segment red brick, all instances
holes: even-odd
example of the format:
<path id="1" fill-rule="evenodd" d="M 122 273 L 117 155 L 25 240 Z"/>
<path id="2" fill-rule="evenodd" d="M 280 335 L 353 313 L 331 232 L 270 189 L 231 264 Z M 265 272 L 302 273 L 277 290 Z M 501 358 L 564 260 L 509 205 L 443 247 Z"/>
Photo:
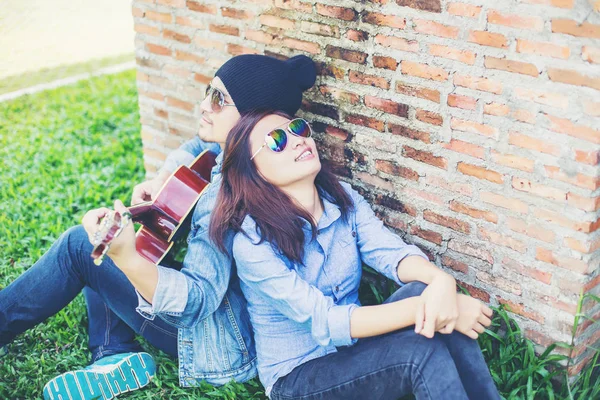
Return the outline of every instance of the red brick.
<path id="1" fill-rule="evenodd" d="M 588 265 L 584 261 L 566 257 L 557 255 L 550 250 L 540 247 L 536 247 L 536 259 L 540 261 L 555 265 L 569 270 L 584 274 L 588 273 Z"/>
<path id="2" fill-rule="evenodd" d="M 451 268 L 456 271 L 461 272 L 464 274 L 468 274 L 469 272 L 469 267 L 468 265 L 464 263 L 454 259 L 454 258 L 444 255 L 443 257 L 442 255 L 442 265 L 446 267 Z"/>
<path id="3" fill-rule="evenodd" d="M 484 114 L 499 116 L 505 116 L 509 114 L 510 110 L 510 109 L 507 105 L 498 103 L 489 103 L 484 105 L 484 109 L 483 110 Z"/>
<path id="4" fill-rule="evenodd" d="M 389 89 L 390 84 L 388 79 L 383 77 L 365 74 L 357 71 L 349 70 L 349 81 L 355 83 L 377 87 L 384 89 Z"/>
<path id="5" fill-rule="evenodd" d="M 199 2 L 193 1 L 191 1 L 187 0 L 186 5 L 187 9 L 197 12 L 211 14 L 215 15 L 217 11 L 216 6 L 203 4 Z"/>
<path id="6" fill-rule="evenodd" d="M 446 81 L 449 75 L 447 71 L 441 68 L 429 66 L 429 65 L 403 60 L 401 63 L 402 69 L 402 73 L 408 75 L 429 79 L 437 81 Z"/>
<path id="7" fill-rule="evenodd" d="M 600 116 L 600 102 L 595 102 L 587 100 L 584 100 L 583 102 L 582 100 L 584 112 L 589 115 L 592 116 Z"/>
<path id="8" fill-rule="evenodd" d="M 519 200 L 511 198 L 506 197 L 495 193 L 487 192 L 480 192 L 480 199 L 485 202 L 523 214 L 525 214 L 528 212 L 529 206 L 525 203 Z"/>
<path id="9" fill-rule="evenodd" d="M 533 113 L 528 110 L 524 109 L 517 109 L 512 112 L 511 116 L 516 120 L 527 123 L 534 124 L 536 123 L 536 114 Z"/>
<path id="10" fill-rule="evenodd" d="M 600 207 L 600 197 L 596 197 L 592 198 L 580 196 L 574 193 L 570 192 L 567 195 L 567 201 L 569 205 L 586 211 L 597 211 Z"/>
<path id="11" fill-rule="evenodd" d="M 377 68 L 381 68 L 388 69 L 394 71 L 396 70 L 399 63 L 396 59 L 390 57 L 380 56 L 373 56 L 372 60 L 373 62 L 373 66 Z"/>
<path id="12" fill-rule="evenodd" d="M 486 46 L 502 48 L 508 48 L 508 43 L 506 37 L 500 34 L 483 31 L 470 31 L 467 41 L 471 42 Z"/>
<path id="13" fill-rule="evenodd" d="M 450 181 L 445 177 L 436 176 L 428 172 L 425 177 L 425 181 L 426 185 L 441 188 L 447 191 L 459 194 L 465 196 L 472 197 L 473 193 L 472 186 L 469 184 Z"/>
<path id="14" fill-rule="evenodd" d="M 232 55 L 235 56 L 243 54 L 257 54 L 259 53 L 257 49 L 247 47 L 235 44 L 228 44 L 227 47 L 227 52 Z"/>
<path id="15" fill-rule="evenodd" d="M 497 215 L 490 211 L 486 211 L 471 207 L 465 204 L 459 202 L 455 200 L 450 200 L 450 210 L 463 214 L 467 215 L 473 218 L 479 219 L 483 219 L 489 222 L 496 224 L 498 223 L 498 215 Z"/>
<path id="16" fill-rule="evenodd" d="M 321 50 L 320 46 L 317 43 L 305 41 L 289 38 L 285 38 L 281 43 L 282 46 L 298 50 L 305 51 L 312 54 L 319 54 Z"/>
<path id="17" fill-rule="evenodd" d="M 134 28 L 135 32 L 143 34 L 147 34 L 153 36 L 158 36 L 160 33 L 160 29 L 156 27 L 151 26 L 137 23 L 134 23 Z"/>
<path id="18" fill-rule="evenodd" d="M 440 103 L 440 92 L 436 90 L 422 87 L 413 86 L 403 82 L 397 81 L 396 86 L 396 92 L 407 96 L 416 97 L 424 99 L 438 103 Z"/>
<path id="19" fill-rule="evenodd" d="M 472 176 L 481 179 L 487 180 L 491 182 L 500 184 L 504 182 L 502 174 L 492 170 L 482 167 L 477 166 L 463 162 L 459 162 L 457 165 L 457 171 L 466 175 Z"/>
<path id="20" fill-rule="evenodd" d="M 472 121 L 464 120 L 452 117 L 450 124 L 452 129 L 462 131 L 479 134 L 496 139 L 498 138 L 498 129 L 494 127 L 488 125 L 477 123 Z"/>
<path id="21" fill-rule="evenodd" d="M 477 100 L 474 98 L 466 96 L 453 94 L 449 94 L 447 100 L 447 104 L 451 107 L 455 107 L 468 110 L 475 110 L 477 106 Z"/>
<path id="22" fill-rule="evenodd" d="M 592 88 L 600 91 L 600 77 L 596 78 L 584 75 L 576 71 L 550 68 L 548 68 L 548 75 L 550 79 L 555 82 L 559 82 L 579 86 L 584 86 Z"/>
<path id="23" fill-rule="evenodd" d="M 583 46 L 582 51 L 582 57 L 584 61 L 597 64 L 600 64 L 600 48 L 596 47 L 587 46 Z"/>
<path id="24" fill-rule="evenodd" d="M 327 96 L 339 101 L 346 102 L 352 104 L 357 104 L 360 100 L 360 96 L 354 93 L 342 90 L 337 88 L 326 86 L 320 86 L 319 89 L 321 93 L 325 96 Z"/>
<path id="25" fill-rule="evenodd" d="M 518 262 L 506 256 L 502 261 L 502 265 L 509 269 L 514 271 L 521 275 L 533 278 L 534 279 L 545 284 L 551 284 L 552 273 L 542 271 L 534 268 L 530 265 L 525 265 Z"/>
<path id="26" fill-rule="evenodd" d="M 513 282 L 501 276 L 495 276 L 489 273 L 482 271 L 477 271 L 476 276 L 477 280 L 507 293 L 511 293 L 520 296 L 522 293 L 521 285 L 519 283 Z"/>
<path id="27" fill-rule="evenodd" d="M 535 217 L 553 224 L 565 227 L 572 230 L 581 232 L 586 233 L 590 233 L 596 230 L 598 221 L 592 222 L 586 222 L 574 221 L 567 218 L 561 213 L 559 213 L 549 210 L 539 208 L 535 208 L 534 213 Z"/>
<path id="28" fill-rule="evenodd" d="M 335 127 L 331 126 L 327 126 L 325 130 L 325 133 L 344 141 L 348 142 L 351 138 L 351 136 L 349 132 L 345 130 Z"/>
<path id="29" fill-rule="evenodd" d="M 365 183 L 371 186 L 388 191 L 394 191 L 394 185 L 390 182 L 386 180 L 375 175 L 370 174 L 365 172 L 359 172 L 355 175 L 360 181 Z"/>
<path id="30" fill-rule="evenodd" d="M 175 24 L 177 25 L 184 26 L 188 26 L 205 30 L 206 28 L 206 23 L 203 21 L 198 19 L 180 16 L 176 16 Z"/>
<path id="31" fill-rule="evenodd" d="M 600 161 L 600 151 L 586 151 L 575 149 L 575 161 L 593 166 L 598 164 Z"/>
<path id="32" fill-rule="evenodd" d="M 373 118 L 359 115 L 348 114 L 345 118 L 347 122 L 352 124 L 364 126 L 373 129 L 383 132 L 385 130 L 383 121 L 377 120 Z"/>
<path id="33" fill-rule="evenodd" d="M 297 10 L 310 13 L 312 12 L 312 4 L 308 3 L 301 2 L 297 0 L 275 0 L 275 6 L 279 8 Z"/>
<path id="34" fill-rule="evenodd" d="M 334 37 L 339 37 L 339 28 L 336 26 L 322 24 L 306 21 L 301 21 L 300 26 L 301 31 L 315 34 L 323 36 Z"/>
<path id="35" fill-rule="evenodd" d="M 333 77 L 337 79 L 343 79 L 345 76 L 345 70 L 337 66 L 330 63 L 317 62 L 317 74 L 323 76 L 328 76 Z"/>
<path id="36" fill-rule="evenodd" d="M 409 40 L 392 36 L 388 36 L 379 34 L 375 38 L 375 42 L 383 46 L 409 52 L 415 52 L 415 53 L 419 51 L 419 43 L 413 40 Z"/>
<path id="37" fill-rule="evenodd" d="M 323 5 L 318 3 L 316 6 L 317 13 L 326 16 L 347 21 L 352 21 L 356 19 L 357 13 L 353 9 L 341 7 Z"/>
<path id="38" fill-rule="evenodd" d="M 552 179 L 554 179 L 569 183 L 577 186 L 592 190 L 596 190 L 600 185 L 600 178 L 595 176 L 590 176 L 579 173 L 575 174 L 568 174 L 562 171 L 560 167 L 545 165 L 546 174 Z"/>
<path id="39" fill-rule="evenodd" d="M 448 13 L 453 15 L 467 17 L 471 18 L 475 18 L 479 15 L 481 11 L 481 7 L 463 3 L 449 3 L 447 6 Z"/>
<path id="40" fill-rule="evenodd" d="M 466 289 L 471 296 L 480 300 L 486 303 L 490 303 L 490 295 L 482 289 L 458 280 L 457 283 L 462 287 Z"/>
<path id="41" fill-rule="evenodd" d="M 193 41 L 195 45 L 201 48 L 208 49 L 213 49 L 221 51 L 225 51 L 226 46 L 224 42 L 221 41 L 205 39 L 201 37 L 196 37 Z"/>
<path id="42" fill-rule="evenodd" d="M 340 59 L 351 62 L 355 63 L 364 64 L 367 58 L 367 54 L 363 52 L 341 48 L 339 47 L 328 45 L 326 48 L 326 55 L 333 58 Z"/>
<path id="43" fill-rule="evenodd" d="M 272 15 L 260 15 L 259 20 L 262 25 L 264 25 L 273 27 L 285 30 L 295 30 L 295 21 L 288 19 L 283 18 Z"/>
<path id="44" fill-rule="evenodd" d="M 562 33 L 574 36 L 592 38 L 600 38 L 600 25 L 596 25 L 589 23 L 585 22 L 580 24 L 576 21 L 567 19 L 553 19 L 551 22 L 551 28 L 552 32 L 558 33 Z"/>
<path id="45" fill-rule="evenodd" d="M 491 150 L 491 156 L 492 161 L 498 164 L 508 167 L 528 172 L 533 172 L 534 168 L 534 160 L 529 159 L 510 154 L 503 154 L 498 152 L 494 150 Z"/>
<path id="46" fill-rule="evenodd" d="M 426 221 L 449 228 L 462 233 L 469 234 L 471 230 L 470 226 L 468 223 L 455 218 L 438 214 L 430 210 L 423 210 L 423 217 Z"/>
<path id="47" fill-rule="evenodd" d="M 236 27 L 225 25 L 219 25 L 211 24 L 208 29 L 212 32 L 219 33 L 232 36 L 239 36 L 239 29 Z"/>
<path id="48" fill-rule="evenodd" d="M 405 6 L 421 10 L 440 13 L 441 11 L 441 7 L 440 0 L 396 0 L 396 3 L 401 6 Z"/>
<path id="49" fill-rule="evenodd" d="M 245 32 L 245 37 L 250 40 L 257 42 L 266 44 L 270 44 L 273 42 L 274 36 L 270 34 L 266 33 L 262 31 L 251 30 L 247 29 Z"/>
<path id="50" fill-rule="evenodd" d="M 178 41 L 179 42 L 188 44 L 191 43 L 191 38 L 187 35 L 176 32 L 171 30 L 165 29 L 164 28 L 163 35 L 165 39 Z"/>
<path id="51" fill-rule="evenodd" d="M 199 73 L 195 73 L 197 74 L 194 74 L 194 80 L 203 84 L 207 84 L 211 82 L 213 78 Z"/>
<path id="52" fill-rule="evenodd" d="M 391 175 L 399 176 L 409 180 L 418 181 L 419 179 L 419 174 L 413 170 L 409 168 L 401 166 L 394 162 L 385 160 L 376 160 L 375 165 L 376 169 Z"/>
<path id="53" fill-rule="evenodd" d="M 408 105 L 400 103 L 395 102 L 390 100 L 383 99 L 372 96 L 366 95 L 364 99 L 365 105 L 368 107 L 377 109 L 383 111 L 387 113 L 396 115 L 404 118 L 408 118 Z"/>
<path id="54" fill-rule="evenodd" d="M 539 314 L 535 312 L 526 310 L 525 305 L 522 303 L 518 304 L 514 302 L 504 299 L 500 296 L 496 296 L 499 303 L 506 306 L 507 310 L 524 317 L 535 321 L 541 324 L 545 323 L 545 318 Z"/>
<path id="55" fill-rule="evenodd" d="M 189 78 L 192 73 L 189 69 L 190 68 L 183 68 L 172 65 L 165 65 L 162 69 L 163 73 L 170 75 L 177 76 L 185 79 Z"/>
<path id="56" fill-rule="evenodd" d="M 551 115 L 545 114 L 551 124 L 549 129 L 555 132 L 561 133 L 597 144 L 600 144 L 600 130 L 596 130 L 587 126 L 575 124 L 568 119 L 560 118 Z"/>
<path id="57" fill-rule="evenodd" d="M 157 45 L 150 43 L 146 43 L 146 46 L 149 52 L 160 55 L 171 55 L 171 50 L 168 48 L 163 46 Z"/>
<path id="58" fill-rule="evenodd" d="M 482 159 L 486 158 L 485 157 L 485 149 L 480 146 L 475 145 L 470 143 L 455 139 L 451 139 L 449 143 L 441 145 L 445 148 L 457 152 L 464 154 L 470 155 L 470 156 Z"/>
<path id="59" fill-rule="evenodd" d="M 362 20 L 366 23 L 377 25 L 387 26 L 402 29 L 404 29 L 406 25 L 406 21 L 404 18 L 396 16 L 372 12 L 365 12 L 362 16 Z"/>
<path id="60" fill-rule="evenodd" d="M 164 22 L 171 23 L 172 21 L 172 15 L 169 13 L 163 13 L 152 11 L 146 11 L 145 14 L 145 18 L 155 21 L 160 22 Z"/>
<path id="61" fill-rule="evenodd" d="M 428 34 L 447 38 L 456 39 L 460 31 L 459 27 L 444 25 L 434 21 L 429 20 L 417 19 L 413 19 L 414 29 L 416 32 Z"/>
<path id="62" fill-rule="evenodd" d="M 451 47 L 433 44 L 429 44 L 429 53 L 434 56 L 437 56 L 458 61 L 466 64 L 473 65 L 475 61 L 476 54 L 470 51 L 466 50 L 461 50 Z"/>
<path id="63" fill-rule="evenodd" d="M 440 245 L 442 241 L 442 236 L 440 233 L 420 228 L 419 226 L 413 225 L 410 229 L 410 233 L 430 242 Z"/>
<path id="64" fill-rule="evenodd" d="M 442 157 L 435 156 L 431 153 L 426 151 L 416 149 L 409 146 L 403 145 L 403 155 L 408 158 L 409 158 L 443 169 L 447 170 L 447 160 Z"/>
<path id="65" fill-rule="evenodd" d="M 194 109 L 195 105 L 181 100 L 179 99 L 168 96 L 166 96 L 166 103 L 171 106 L 182 109 L 186 111 L 191 111 Z"/>
<path id="66" fill-rule="evenodd" d="M 434 125 L 441 126 L 443 123 L 443 119 L 442 115 L 436 113 L 431 111 L 421 109 L 417 109 L 415 115 L 418 120 L 422 122 Z"/>
<path id="67" fill-rule="evenodd" d="M 526 3 L 535 4 L 539 4 L 557 7 L 562 8 L 573 8 L 574 0 L 519 0 Z"/>
<path id="68" fill-rule="evenodd" d="M 559 156 L 561 152 L 560 146 L 552 144 L 545 140 L 536 139 L 513 131 L 509 131 L 509 138 L 508 143 L 519 147 L 557 156 Z"/>
<path id="69" fill-rule="evenodd" d="M 502 94 L 502 87 L 503 87 L 501 82 L 492 80 L 487 78 L 462 75 L 455 73 L 453 82 L 456 86 L 460 86 L 469 88 L 475 90 L 485 91 L 497 94 Z"/>
<path id="70" fill-rule="evenodd" d="M 516 177 L 512 176 L 512 187 L 517 190 L 533 194 L 542 197 L 562 202 L 567 199 L 567 194 L 565 191 L 555 188 L 535 183 L 523 178 Z"/>
<path id="71" fill-rule="evenodd" d="M 346 34 L 346 37 L 351 40 L 356 42 L 360 42 L 365 41 L 369 38 L 369 34 L 367 33 L 368 32 L 351 29 L 349 29 Z"/>
<path id="72" fill-rule="evenodd" d="M 570 51 L 569 47 L 564 46 L 560 46 L 552 43 L 546 42 L 541 42 L 533 41 L 522 39 L 517 39 L 517 46 L 516 50 L 520 53 L 533 54 L 563 59 L 568 59 L 570 55 Z"/>
<path id="73" fill-rule="evenodd" d="M 241 9 L 232 8 L 228 7 L 222 7 L 221 9 L 221 13 L 223 17 L 226 17 L 236 19 L 246 20 L 254 17 L 254 13 Z"/>
<path id="74" fill-rule="evenodd" d="M 495 69 L 522 74 L 528 75 L 536 77 L 540 74 L 536 66 L 532 64 L 518 61 L 504 59 L 487 56 L 485 58 L 485 68 Z"/>
<path id="75" fill-rule="evenodd" d="M 474 257 L 487 262 L 492 265 L 494 261 L 492 256 L 483 246 L 462 242 L 454 238 L 453 238 L 448 241 L 448 249 Z"/>
<path id="76" fill-rule="evenodd" d="M 414 130 L 402 125 L 399 125 L 388 122 L 388 128 L 391 134 L 401 136 L 415 140 L 421 141 L 425 143 L 431 143 L 430 133 Z"/>
<path id="77" fill-rule="evenodd" d="M 502 25 L 522 29 L 529 29 L 537 31 L 542 31 L 544 23 L 543 19 L 538 17 L 525 17 L 521 15 L 517 14 L 503 14 L 502 12 L 495 10 L 489 10 L 487 18 L 488 23 Z"/>
<path id="78" fill-rule="evenodd" d="M 567 96 L 561 94 L 534 89 L 529 89 L 521 87 L 517 87 L 512 91 L 515 97 L 523 100 L 527 100 L 532 101 L 539 104 L 547 105 L 558 108 L 563 109 L 568 108 L 569 104 L 569 100 Z"/>
<path id="79" fill-rule="evenodd" d="M 143 18 L 145 15 L 145 11 L 139 8 L 135 7 L 133 7 L 132 10 L 132 16 L 135 17 Z"/>

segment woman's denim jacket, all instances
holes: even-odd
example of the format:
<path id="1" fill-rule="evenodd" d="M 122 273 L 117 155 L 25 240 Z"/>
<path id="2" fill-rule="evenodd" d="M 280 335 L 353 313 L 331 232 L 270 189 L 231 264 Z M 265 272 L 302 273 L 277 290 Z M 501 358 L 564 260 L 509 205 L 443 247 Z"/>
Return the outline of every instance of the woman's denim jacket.
<path id="1" fill-rule="evenodd" d="M 220 169 L 223 157 L 221 152 L 211 174 L 211 183 L 199 199 L 192 216 L 191 229 L 188 238 L 188 248 L 181 271 L 158 265 L 158 282 L 152 304 L 147 303 L 138 293 L 139 304 L 136 310 L 144 317 L 151 320 L 158 316 L 178 329 L 179 380 L 181 386 L 195 386 L 203 380 L 215 385 L 222 385 L 233 379 L 239 382 L 247 381 L 256 375 L 256 354 L 246 301 L 241 292 L 237 274 L 231 258 L 231 237 L 228 244 L 229 255 L 221 253 L 208 238 L 208 230 L 211 212 L 215 205 L 221 179 Z M 221 150 L 217 144 L 203 142 L 196 137 L 170 154 L 163 166 L 164 170 L 172 171 L 179 165 L 190 164 L 205 148 L 220 154 Z"/>

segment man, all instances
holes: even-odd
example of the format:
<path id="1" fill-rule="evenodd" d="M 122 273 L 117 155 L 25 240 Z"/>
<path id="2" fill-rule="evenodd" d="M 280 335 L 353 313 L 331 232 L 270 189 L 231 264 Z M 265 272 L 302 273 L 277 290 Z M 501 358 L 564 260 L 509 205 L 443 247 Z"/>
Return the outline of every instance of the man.
<path id="1" fill-rule="evenodd" d="M 107 258 L 97 267 L 90 257 L 92 246 L 89 239 L 97 230 L 99 219 L 109 210 L 105 208 L 90 211 L 83 218 L 82 225 L 66 231 L 42 258 L 0 293 L 0 348 L 13 340 L 16 335 L 43 321 L 63 308 L 83 289 L 86 299 L 89 321 L 90 346 L 93 364 L 84 369 L 65 373 L 53 378 L 44 388 L 44 398 L 110 398 L 124 392 L 137 389 L 147 384 L 154 375 L 155 366 L 151 356 L 141 351 L 134 338 L 139 333 L 152 344 L 179 360 L 180 386 L 193 386 L 204 380 L 217 386 L 233 379 L 242 383 L 256 375 L 255 350 L 245 300 L 241 293 L 230 255 L 218 251 L 209 240 L 207 231 L 220 183 L 220 164 L 223 158 L 221 153 L 211 174 L 211 184 L 200 198 L 193 212 L 186 256 L 180 271 L 149 263 L 135 252 L 133 228 L 130 224 L 113 244 Z M 136 186 L 132 199 L 134 203 L 153 196 L 177 165 L 190 163 L 204 148 L 220 153 L 229 131 L 243 114 L 251 110 L 264 108 L 281 110 L 293 115 L 299 109 L 303 92 L 314 84 L 316 76 L 314 63 L 306 56 L 297 56 L 285 61 L 261 55 L 242 55 L 230 59 L 216 73 L 201 104 L 202 114 L 198 136 L 171 154 L 155 180 Z M 118 200 L 115 205 L 116 211 L 124 211 L 124 207 Z"/>

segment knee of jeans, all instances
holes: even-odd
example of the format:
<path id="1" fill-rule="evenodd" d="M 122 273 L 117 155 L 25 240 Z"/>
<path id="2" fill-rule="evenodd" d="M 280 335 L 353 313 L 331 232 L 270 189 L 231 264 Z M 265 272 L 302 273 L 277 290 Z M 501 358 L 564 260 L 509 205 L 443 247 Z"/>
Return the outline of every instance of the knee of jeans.
<path id="1" fill-rule="evenodd" d="M 427 286 L 427 285 L 422 282 L 418 281 L 414 281 L 409 283 L 404 286 L 403 290 L 407 291 L 409 295 L 409 297 L 420 296 Z"/>
<path id="2" fill-rule="evenodd" d="M 421 369 L 427 365 L 442 365 L 441 362 L 445 359 L 451 357 L 447 347 L 443 340 L 439 336 L 439 334 L 434 335 L 434 337 L 430 339 L 417 334 L 418 338 L 418 345 L 414 347 L 421 353 L 419 358 L 418 364 Z"/>
<path id="3" fill-rule="evenodd" d="M 89 243 L 89 239 L 87 234 L 85 230 L 82 225 L 78 225 L 68 229 L 68 230 L 64 232 L 60 239 L 70 250 L 79 249 L 84 245 Z"/>

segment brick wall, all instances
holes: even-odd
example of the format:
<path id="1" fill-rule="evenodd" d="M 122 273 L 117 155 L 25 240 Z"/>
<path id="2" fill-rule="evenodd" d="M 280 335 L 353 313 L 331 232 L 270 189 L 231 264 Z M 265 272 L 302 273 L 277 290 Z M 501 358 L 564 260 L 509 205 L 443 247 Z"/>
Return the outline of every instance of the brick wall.
<path id="1" fill-rule="evenodd" d="M 463 0 L 302 1 L 298 0 L 206 1 L 166 0 L 133 0 L 143 143 L 148 174 L 152 177 L 170 150 L 195 134 L 203 91 L 218 67 L 231 56 L 249 52 L 286 58 L 303 52 L 320 64 L 316 87 L 306 94 L 301 114 L 313 123 L 322 152 L 340 176 L 361 190 L 387 224 L 400 230 L 406 240 L 422 247 L 436 264 L 449 269 L 474 295 L 493 304 L 504 303 L 511 308 L 527 335 L 539 344 L 569 339 L 579 292 L 599 293 L 600 223 L 598 212 L 600 201 L 600 17 L 587 0 Z M 585 345 L 599 341 L 599 327 L 586 323 L 579 329 L 576 371 L 590 355 Z M 584 310 L 598 319 L 600 308 L 589 301 Z"/>

